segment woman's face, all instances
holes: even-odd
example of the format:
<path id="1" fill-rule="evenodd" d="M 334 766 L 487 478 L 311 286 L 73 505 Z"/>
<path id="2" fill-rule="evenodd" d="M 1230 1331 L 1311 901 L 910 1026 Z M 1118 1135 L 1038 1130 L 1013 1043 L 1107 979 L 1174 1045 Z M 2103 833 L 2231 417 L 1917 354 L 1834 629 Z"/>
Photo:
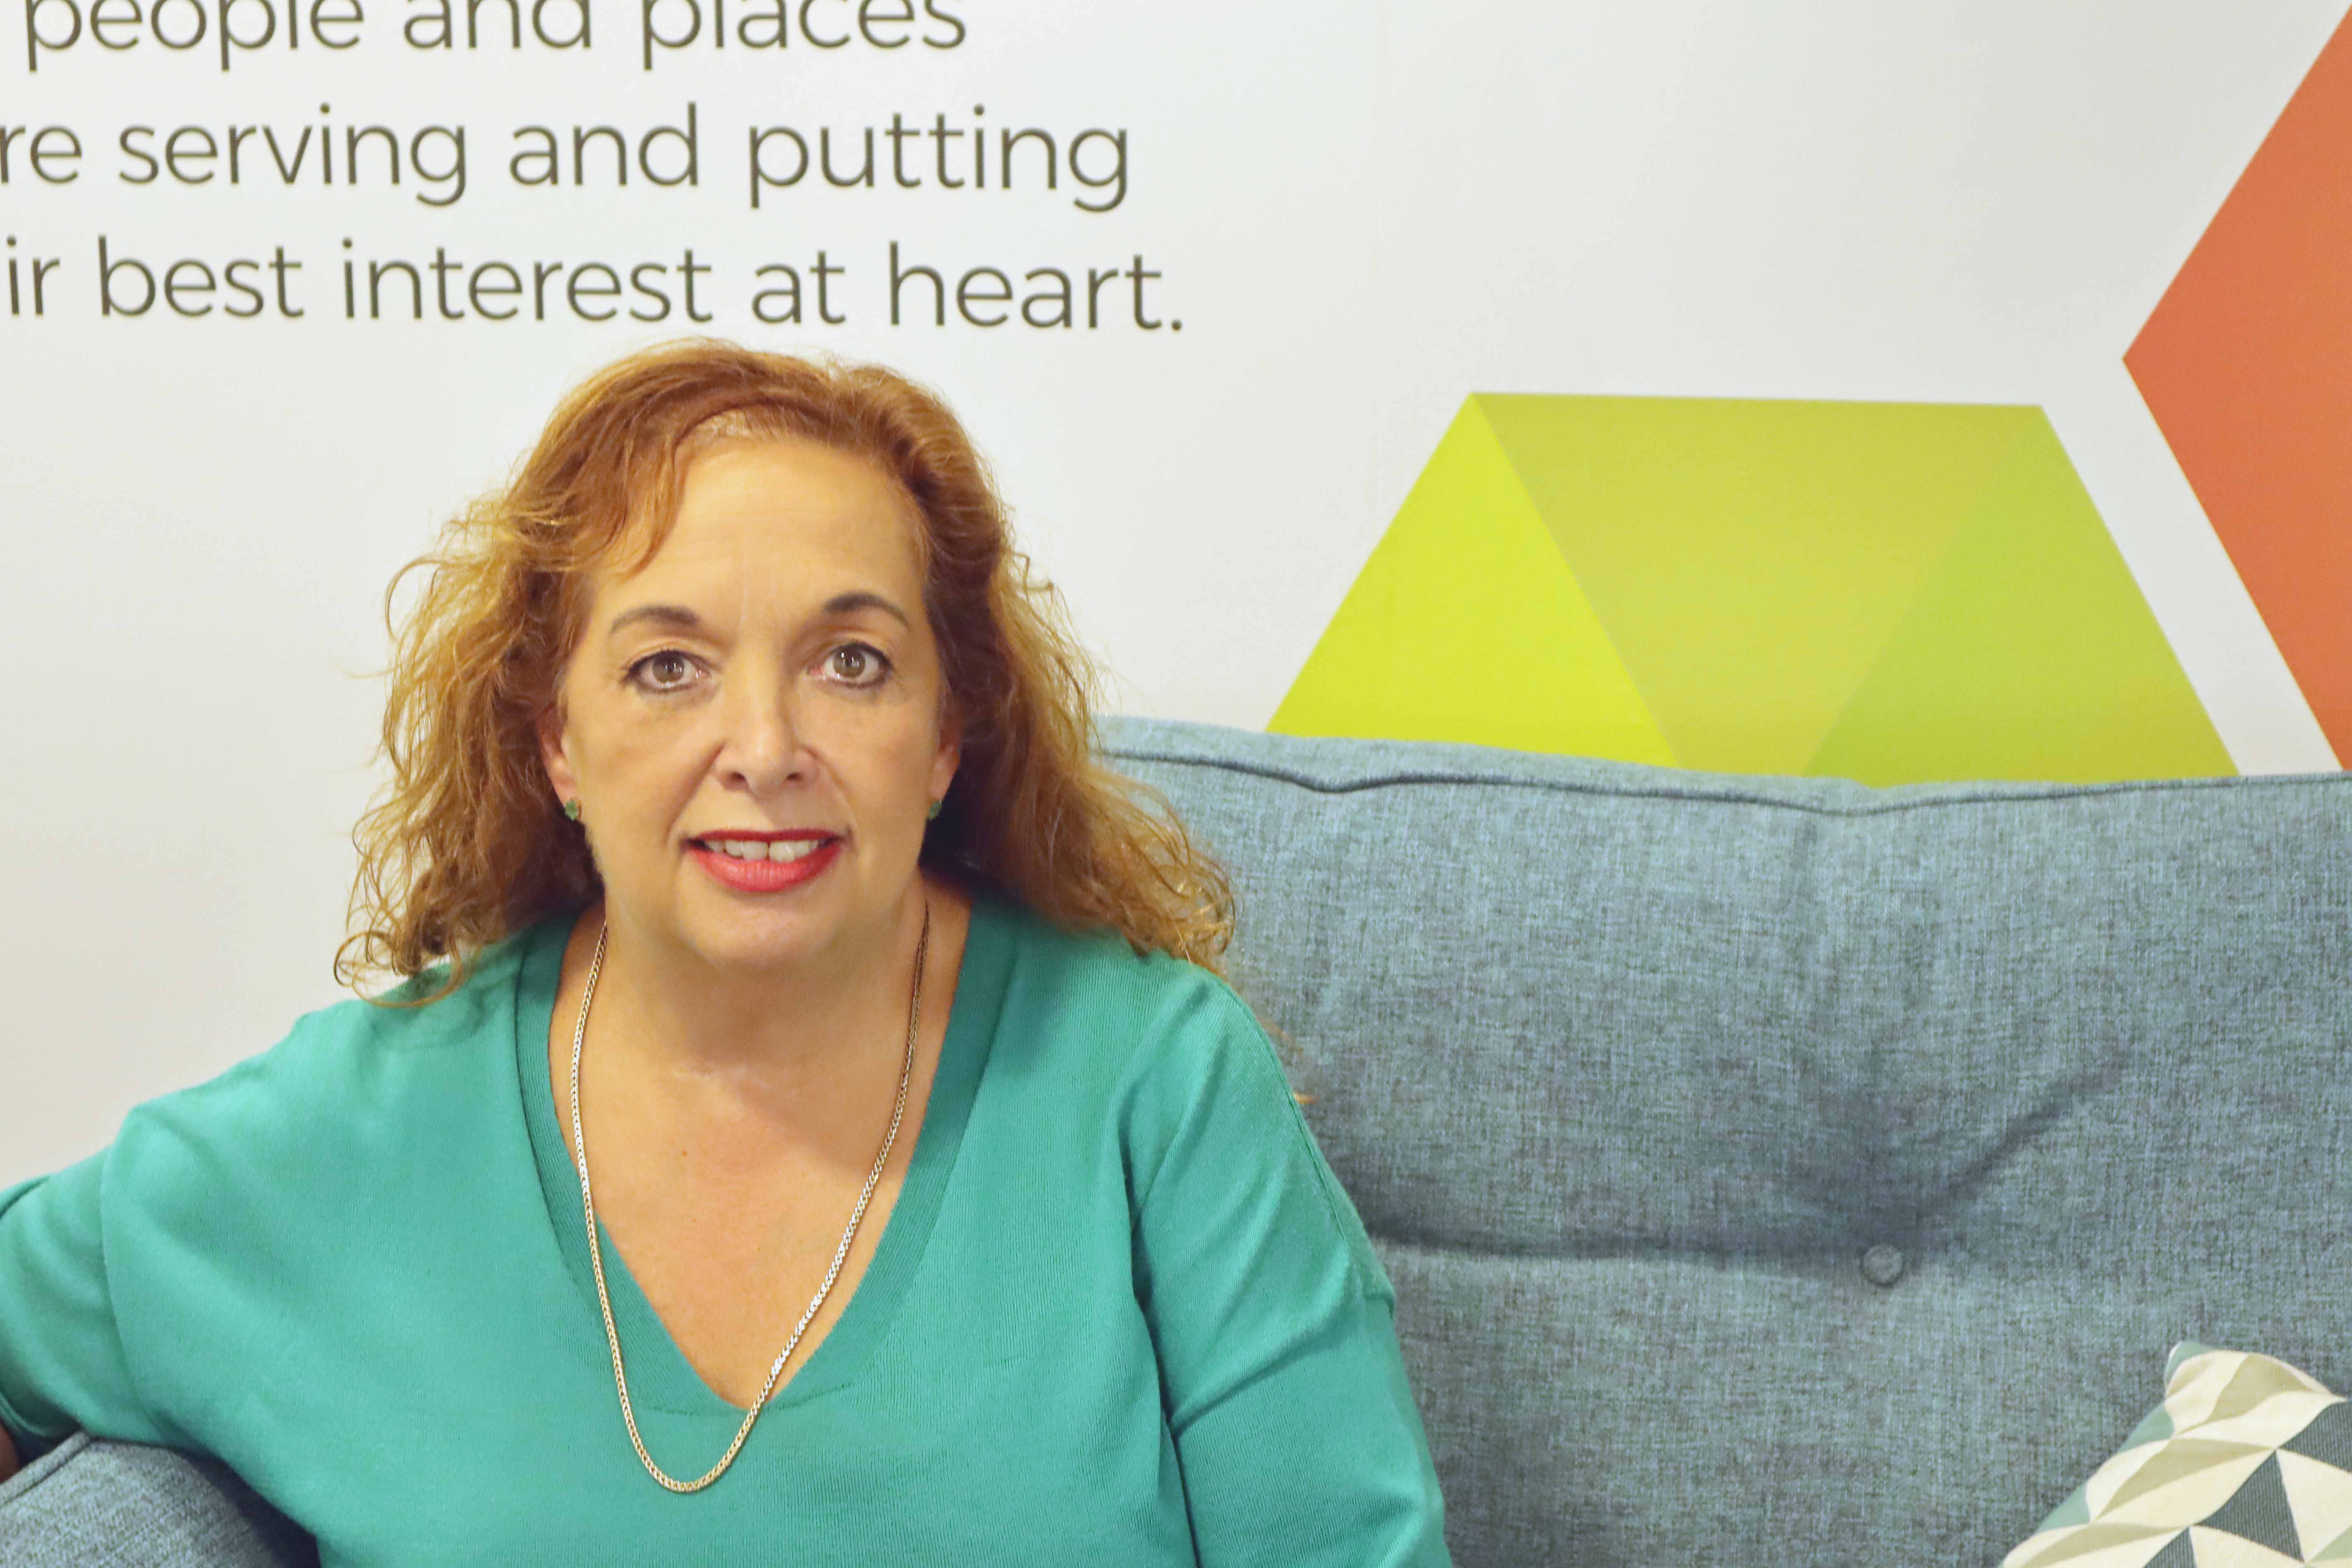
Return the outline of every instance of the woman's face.
<path id="1" fill-rule="evenodd" d="M 689 461 L 675 526 L 656 556 L 633 576 L 596 583 L 583 635 L 561 682 L 562 713 L 541 727 L 545 767 L 559 797 L 581 801 L 581 821 L 605 885 L 607 919 L 639 940 L 723 967 L 760 970 L 845 957 L 886 938 L 913 886 L 929 805 L 945 793 L 958 760 L 916 556 L 918 510 L 888 474 L 869 461 L 812 442 L 762 438 L 722 441 Z"/>

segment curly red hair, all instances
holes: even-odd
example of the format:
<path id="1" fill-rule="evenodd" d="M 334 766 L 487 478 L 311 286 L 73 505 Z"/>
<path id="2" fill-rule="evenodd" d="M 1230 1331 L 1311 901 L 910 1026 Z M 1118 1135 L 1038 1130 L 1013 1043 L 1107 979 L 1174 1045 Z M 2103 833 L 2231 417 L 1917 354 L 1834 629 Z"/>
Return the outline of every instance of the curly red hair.
<path id="1" fill-rule="evenodd" d="M 536 731 L 580 637 L 595 574 L 635 570 L 662 545 L 675 515 L 685 458 L 711 434 L 812 439 L 872 461 L 901 484 L 919 510 L 926 603 L 962 747 L 956 787 L 925 838 L 924 866 L 972 889 L 1005 893 L 1065 928 L 1114 930 L 1139 951 L 1162 951 L 1217 971 L 1233 934 L 1233 897 L 1227 878 L 1157 795 L 1098 762 L 1090 704 L 1096 672 L 1068 629 L 1058 595 L 1013 542 L 1005 510 L 969 436 L 937 395 L 885 368 L 758 353 L 716 340 L 688 340 L 630 355 L 591 376 L 566 395 L 511 481 L 448 522 L 437 548 L 404 566 L 385 595 L 394 647 L 381 743 L 391 783 L 353 832 L 361 861 L 336 976 L 355 988 L 371 973 L 413 977 L 440 960 L 449 971 L 438 988 L 402 987 L 404 1000 L 430 1001 L 460 984 L 481 947 L 597 897 L 601 884 L 580 831 L 562 815 L 544 774 Z M 404 621 L 393 608 L 402 581 L 422 567 L 429 575 Z"/>

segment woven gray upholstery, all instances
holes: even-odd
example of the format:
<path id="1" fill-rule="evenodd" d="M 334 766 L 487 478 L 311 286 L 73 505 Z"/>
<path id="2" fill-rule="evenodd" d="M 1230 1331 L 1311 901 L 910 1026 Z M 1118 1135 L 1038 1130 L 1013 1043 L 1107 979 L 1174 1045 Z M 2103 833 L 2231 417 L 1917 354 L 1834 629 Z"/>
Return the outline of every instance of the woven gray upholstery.
<path id="1" fill-rule="evenodd" d="M 1234 869 L 1244 911 L 1235 979 L 1282 1034 L 1318 1136 L 1382 1248 L 1461 1564 L 1993 1563 L 2107 1455 L 2159 1394 L 2166 1350 L 2181 1338 L 2278 1354 L 2339 1389 L 2352 1389 L 2352 778 L 2269 779 L 2103 787 L 1975 786 L 1873 792 L 1834 782 L 1729 778 L 1464 748 L 1309 741 L 1131 720 L 1107 727 L 1119 766 L 1160 786 Z M 145 1505 L 156 1478 L 99 1447 L 0 1505 L 0 1562 L 271 1563 L 256 1555 L 89 1556 L 58 1544 L 58 1510 L 27 1527 L 26 1503 L 69 1477 L 71 1527 L 117 1541 L 162 1541 L 161 1526 L 117 1522 Z"/>
<path id="2" fill-rule="evenodd" d="M 100 1442 L 77 1435 L 0 1487 L 0 1568 L 296 1568 L 319 1562 L 314 1546 L 219 1464 L 163 1449 Z"/>
<path id="3" fill-rule="evenodd" d="M 1289 1039 L 1310 1122 L 1383 1251 L 1461 1563 L 1994 1563 L 2102 1460 L 2159 1395 L 2166 1350 L 2180 1338 L 2272 1352 L 2352 1390 L 2352 778 L 2238 780 L 2081 789 L 1987 785 L 1871 792 L 1839 782 L 1728 778 L 1463 748 L 1297 740 L 1132 721 L 1109 732 L 1123 768 L 1160 786 L 1231 866 L 1242 894 L 1237 981 Z"/>

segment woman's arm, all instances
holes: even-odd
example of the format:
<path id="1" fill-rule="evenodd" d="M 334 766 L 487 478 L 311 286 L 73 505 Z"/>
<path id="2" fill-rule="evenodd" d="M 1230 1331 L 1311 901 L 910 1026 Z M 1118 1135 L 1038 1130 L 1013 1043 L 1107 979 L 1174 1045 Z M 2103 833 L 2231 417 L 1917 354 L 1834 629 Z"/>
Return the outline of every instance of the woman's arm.
<path id="1" fill-rule="evenodd" d="M 29 1438 L 36 1449 L 67 1436 L 77 1427 L 136 1441 L 169 1441 L 148 1414 L 132 1378 L 118 1325 L 102 1236 L 101 1191 L 109 1154 L 100 1153 L 53 1175 L 0 1192 L 0 1432 Z M 0 1453 L 0 1469 L 13 1468 L 24 1459 L 11 1441 Z"/>
<path id="2" fill-rule="evenodd" d="M 15 1474 L 19 1468 L 19 1459 L 5 1426 L 0 1426 L 0 1482 L 4 1482 Z"/>
<path id="3" fill-rule="evenodd" d="M 1448 1562 L 1438 1484 L 1393 1328 L 1393 1294 L 1352 1206 L 1317 1151 L 1266 1037 L 1239 1002 L 1220 988 L 1195 1006 L 1157 1060 L 1178 1070 L 1159 1078 L 1139 1110 L 1138 1286 L 1154 1341 L 1200 1562 L 1207 1568 L 1265 1564 L 1441 1568 Z"/>

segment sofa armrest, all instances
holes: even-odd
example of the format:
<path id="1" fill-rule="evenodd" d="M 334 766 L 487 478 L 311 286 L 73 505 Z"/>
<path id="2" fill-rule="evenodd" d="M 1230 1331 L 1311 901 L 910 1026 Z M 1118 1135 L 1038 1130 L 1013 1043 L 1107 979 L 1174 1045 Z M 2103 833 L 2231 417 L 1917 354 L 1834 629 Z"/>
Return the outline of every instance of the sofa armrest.
<path id="1" fill-rule="evenodd" d="M 162 1448 L 95 1441 L 79 1433 L 0 1486 L 0 1568 L 314 1568 L 319 1560 L 314 1542 L 265 1503 L 220 1463 Z"/>

